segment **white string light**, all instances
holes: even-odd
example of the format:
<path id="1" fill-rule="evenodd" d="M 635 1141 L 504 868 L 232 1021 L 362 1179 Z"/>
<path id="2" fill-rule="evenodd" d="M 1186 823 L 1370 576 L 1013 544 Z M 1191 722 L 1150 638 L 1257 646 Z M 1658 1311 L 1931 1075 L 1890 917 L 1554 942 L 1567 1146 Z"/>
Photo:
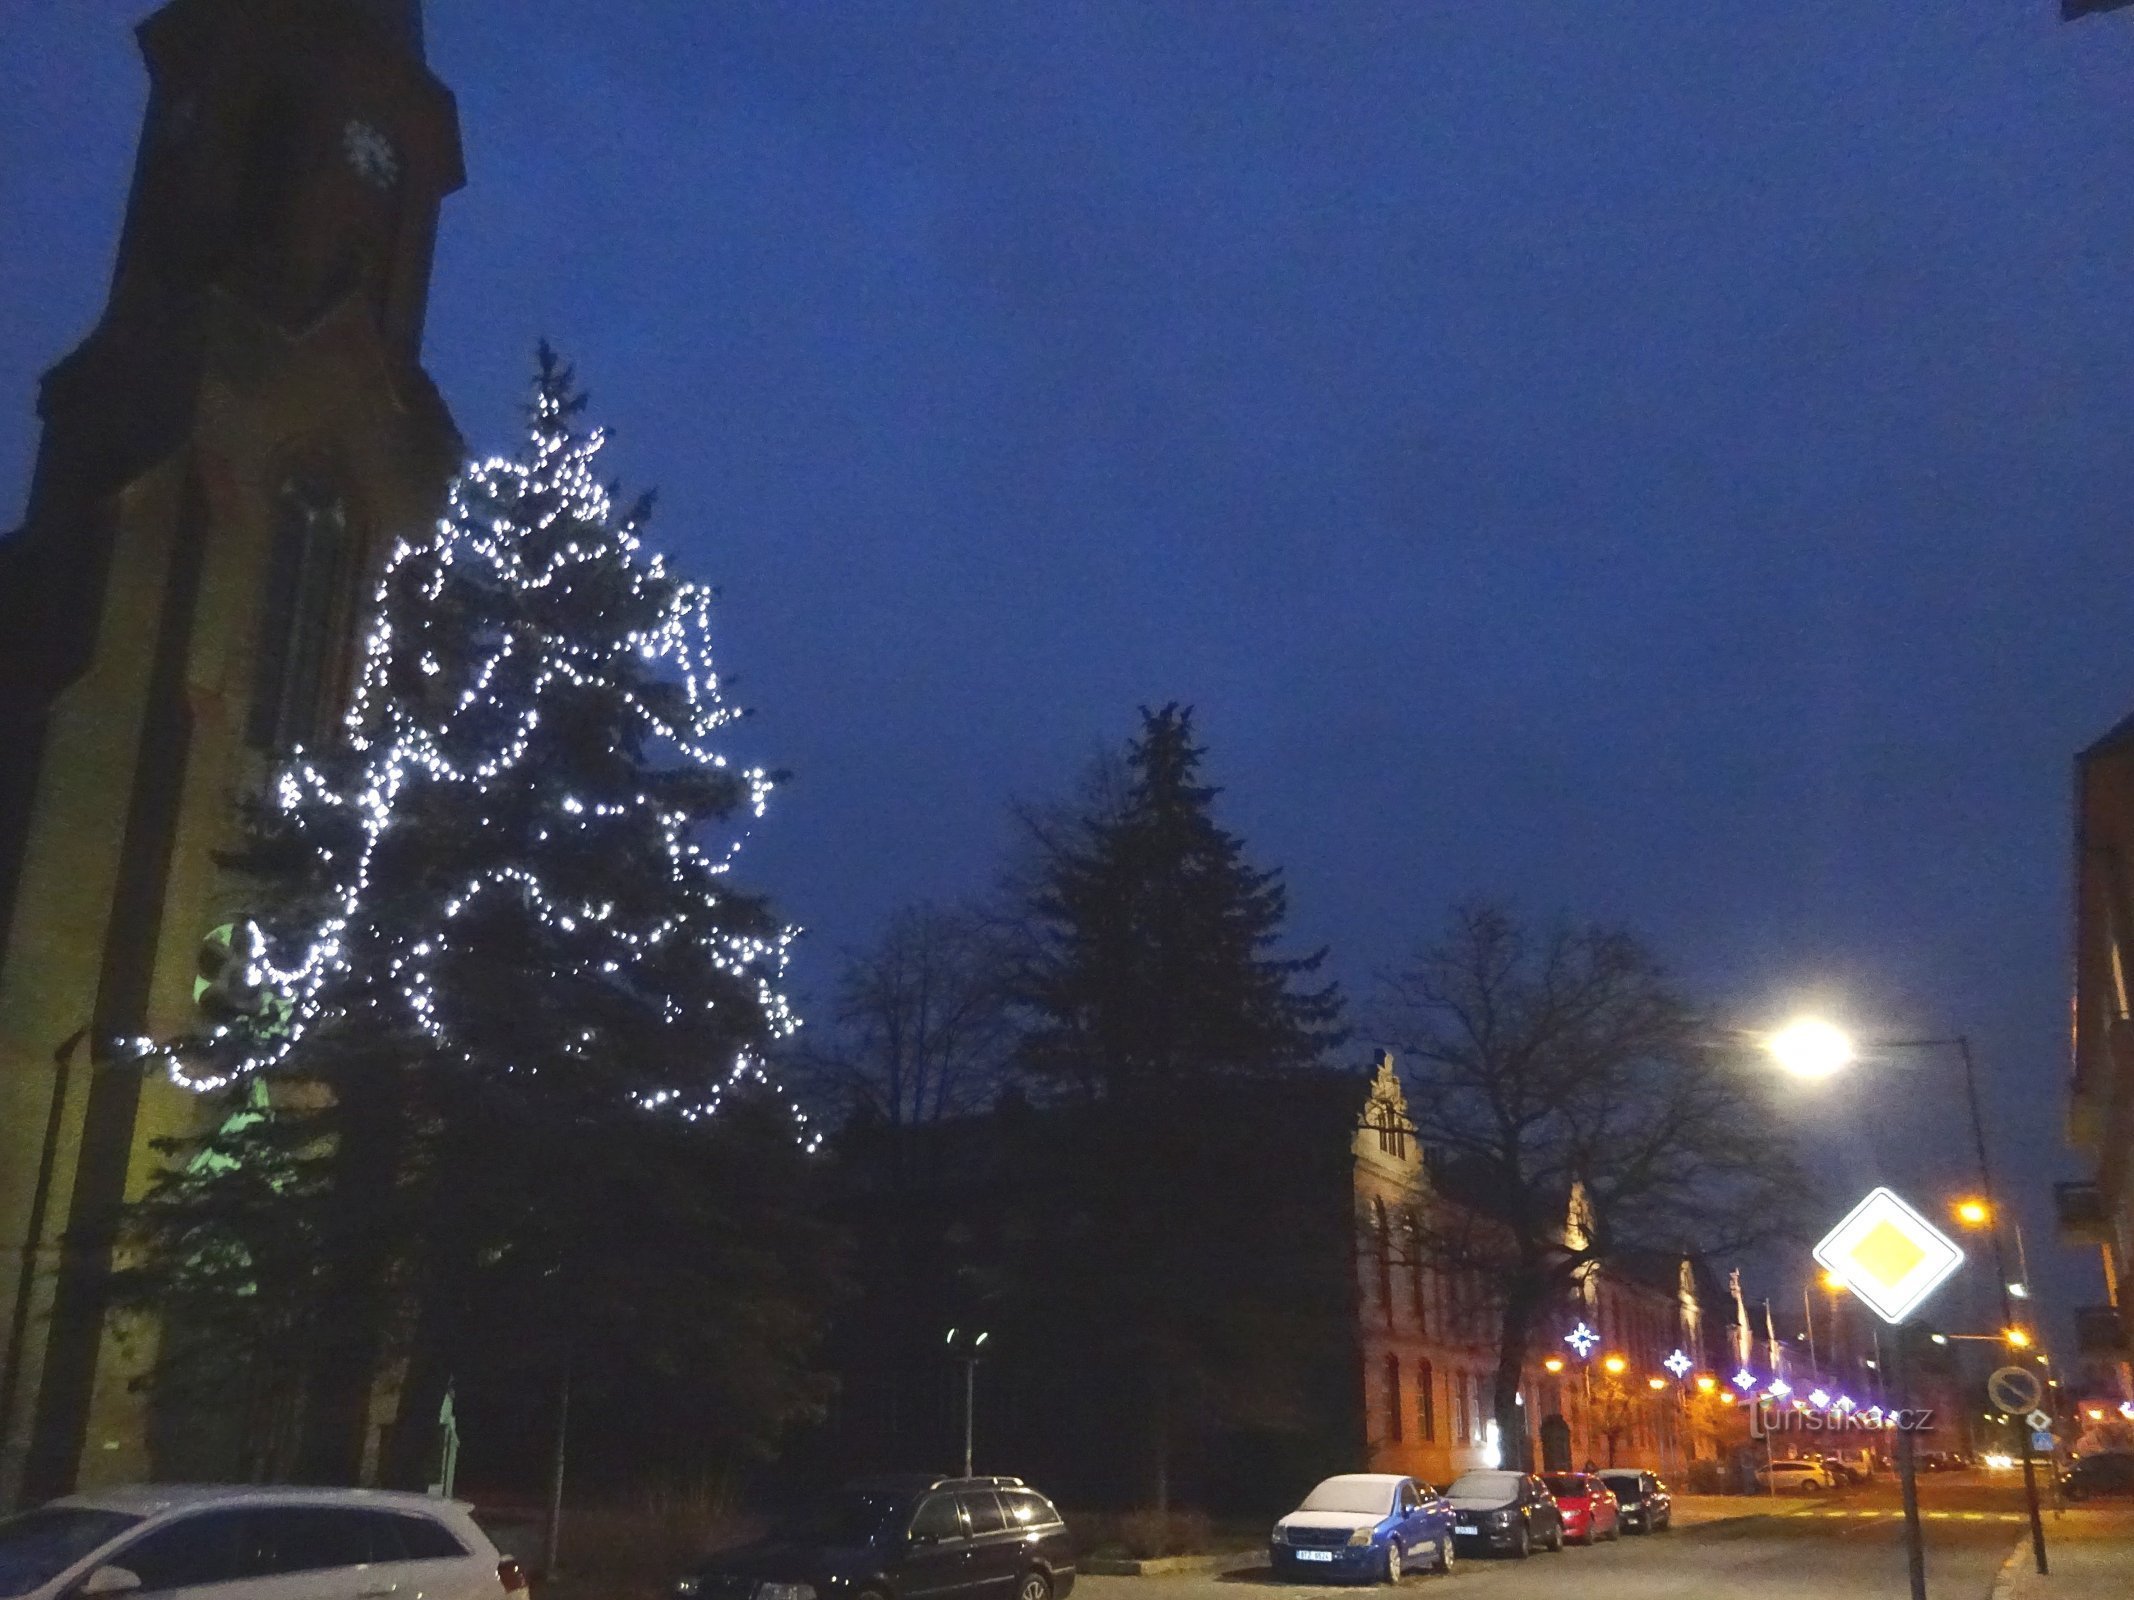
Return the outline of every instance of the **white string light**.
<path id="1" fill-rule="evenodd" d="M 760 767 L 731 772 L 718 736 L 740 713 L 724 704 L 710 649 L 712 591 L 670 574 L 591 470 L 605 435 L 572 433 L 564 375 L 550 372 L 536 390 L 528 460 L 490 459 L 466 468 L 427 539 L 396 541 L 377 584 L 356 687 L 343 723 L 345 753 L 321 767 L 297 751 L 270 786 L 271 803 L 300 836 L 312 831 L 333 882 L 330 913 L 280 963 L 272 950 L 254 954 L 265 982 L 288 1003 L 288 1025 L 272 1037 L 242 1040 L 244 1054 L 218 1072 L 166 1051 L 172 1078 L 189 1089 L 209 1091 L 284 1062 L 314 1028 L 352 1003 L 336 981 L 357 975 L 355 954 L 390 973 L 407 1020 L 443 1053 L 475 1060 L 447 1014 L 435 973 L 471 909 L 489 897 L 509 896 L 571 952 L 563 977 L 621 979 L 679 944 L 727 979 L 725 1001 L 754 1009 L 730 1025 L 729 1037 L 776 1041 L 801 1025 L 781 990 L 794 928 L 750 932 L 752 908 L 723 885 L 742 839 L 713 852 L 690 836 L 701 820 L 688 807 L 647 792 L 704 773 L 735 780 L 750 818 L 763 816 L 774 783 Z M 392 829 L 413 826 L 410 804 L 445 797 L 458 824 L 532 815 L 534 841 L 552 845 L 634 828 L 666 866 L 659 911 L 631 920 L 608 898 L 558 892 L 530 865 L 504 861 L 475 870 L 414 927 L 374 924 L 373 877 Z M 588 691 L 620 719 L 611 747 L 635 792 L 595 796 L 589 773 L 552 773 L 563 742 L 540 739 L 546 713 L 582 708 Z M 715 1113 L 729 1088 L 755 1084 L 783 1100 L 809 1150 L 820 1142 L 801 1107 L 770 1076 L 757 1050 L 743 1046 L 699 1088 L 642 1090 L 638 1103 L 692 1120 Z M 567 604 L 573 624 L 589 613 L 621 620 L 613 638 L 543 624 L 546 611 Z M 447 596 L 501 596 L 496 615 L 470 631 Z M 678 1026 L 697 1010 L 663 988 L 646 995 L 663 1025 Z M 589 1027 L 556 1048 L 583 1057 L 598 1040 Z M 550 798 L 542 783 L 559 776 L 571 786 Z"/>

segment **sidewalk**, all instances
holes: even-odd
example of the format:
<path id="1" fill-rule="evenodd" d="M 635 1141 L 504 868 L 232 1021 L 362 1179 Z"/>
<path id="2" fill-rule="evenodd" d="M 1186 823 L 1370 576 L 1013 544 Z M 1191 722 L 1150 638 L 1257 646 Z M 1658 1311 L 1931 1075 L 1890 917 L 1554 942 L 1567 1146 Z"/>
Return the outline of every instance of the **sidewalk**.
<path id="1" fill-rule="evenodd" d="M 2123 1600 L 2134 1591 L 2134 1509 L 2077 1507 L 2045 1522 L 2049 1575 L 2037 1575 L 2027 1532 L 2010 1553 L 1992 1590 L 1993 1600 Z"/>

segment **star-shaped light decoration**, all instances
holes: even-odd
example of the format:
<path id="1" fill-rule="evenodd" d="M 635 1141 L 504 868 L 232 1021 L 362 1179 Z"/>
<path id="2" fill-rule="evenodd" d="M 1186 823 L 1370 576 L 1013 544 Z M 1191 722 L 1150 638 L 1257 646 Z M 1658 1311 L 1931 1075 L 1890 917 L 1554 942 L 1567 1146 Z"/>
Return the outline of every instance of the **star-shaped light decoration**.
<path id="1" fill-rule="evenodd" d="M 1744 1366 L 1732 1379 L 1733 1384 L 1745 1393 L 1756 1388 L 1758 1381 L 1755 1375 Z"/>
<path id="2" fill-rule="evenodd" d="M 1694 1364 L 1684 1352 L 1677 1347 L 1662 1364 L 1679 1380 L 1685 1378 Z"/>
<path id="3" fill-rule="evenodd" d="M 1570 1345 L 1581 1360 L 1588 1359 L 1592 1351 L 1600 1341 L 1599 1335 L 1581 1320 L 1564 1338 L 1564 1342 Z"/>
<path id="4" fill-rule="evenodd" d="M 1791 1387 L 1781 1378 L 1774 1378 L 1765 1393 L 1776 1397 L 1783 1398 L 1791 1394 Z"/>
<path id="5" fill-rule="evenodd" d="M 1819 1388 L 1812 1391 L 1808 1397 L 1810 1404 L 1817 1409 L 1829 1409 L 1831 1398 L 1825 1390 Z"/>

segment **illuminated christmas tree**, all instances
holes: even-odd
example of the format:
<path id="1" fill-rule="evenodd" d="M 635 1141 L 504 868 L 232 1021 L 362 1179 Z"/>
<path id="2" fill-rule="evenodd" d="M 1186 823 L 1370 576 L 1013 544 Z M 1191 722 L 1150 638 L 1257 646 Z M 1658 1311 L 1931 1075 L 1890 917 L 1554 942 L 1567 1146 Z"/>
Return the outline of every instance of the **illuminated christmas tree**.
<path id="1" fill-rule="evenodd" d="M 730 1084 L 764 1082 L 764 1051 L 796 1026 L 780 988 L 789 932 L 730 876 L 739 839 L 715 840 L 739 815 L 761 816 L 772 782 L 763 771 L 731 766 L 721 740 L 738 713 L 722 700 L 710 645 L 711 590 L 673 575 L 639 540 L 649 500 L 622 509 L 594 472 L 603 434 L 581 428 L 570 373 L 543 347 L 524 453 L 471 466 L 452 489 L 446 514 L 425 536 L 400 541 L 384 563 L 352 702 L 334 746 L 290 761 L 272 787 L 239 864 L 265 887 L 254 966 L 270 1004 L 259 1017 L 222 1024 L 172 1057 L 180 1082 L 212 1089 L 246 1073 L 347 1055 L 417 1062 L 490 1080 L 542 1081 L 695 1117 L 715 1109 Z"/>
<path id="2" fill-rule="evenodd" d="M 437 524 L 386 553 L 339 737 L 286 761 L 254 809 L 233 866 L 254 886 L 253 918 L 222 933 L 199 1034 L 162 1048 L 175 1079 L 241 1108 L 206 1139 L 165 1145 L 175 1157 L 131 1219 L 137 1264 L 121 1276 L 120 1302 L 164 1317 L 162 1382 L 212 1397 L 251 1393 L 264 1360 L 294 1339 L 302 1360 L 276 1379 L 289 1406 L 249 1427 L 239 1472 L 339 1482 L 358 1469 L 381 1369 L 396 1370 L 400 1407 L 382 1469 L 389 1481 L 421 1484 L 430 1429 L 447 1385 L 480 1376 L 543 1387 L 570 1368 L 620 1416 L 655 1369 L 668 1416 L 701 1415 L 691 1437 L 767 1436 L 815 1402 L 807 1361 L 819 1284 L 792 1274 L 822 1256 L 790 1163 L 815 1143 L 804 1114 L 768 1076 L 766 1055 L 798 1025 L 780 989 L 791 932 L 733 876 L 740 829 L 763 812 L 772 777 L 732 763 L 724 747 L 738 712 L 723 702 L 710 648 L 710 590 L 674 575 L 639 539 L 650 502 L 624 507 L 594 474 L 603 436 L 584 425 L 570 373 L 543 348 L 523 452 L 468 467 Z M 494 1321 L 507 1305 L 514 1338 L 499 1350 Z M 709 1119 L 738 1093 L 747 1115 Z"/>

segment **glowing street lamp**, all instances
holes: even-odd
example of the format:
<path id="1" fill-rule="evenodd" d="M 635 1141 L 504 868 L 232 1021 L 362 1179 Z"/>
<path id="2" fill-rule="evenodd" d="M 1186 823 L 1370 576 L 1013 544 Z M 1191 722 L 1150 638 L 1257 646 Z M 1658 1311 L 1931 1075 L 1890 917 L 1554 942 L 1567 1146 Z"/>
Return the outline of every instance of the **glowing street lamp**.
<path id="1" fill-rule="evenodd" d="M 1543 1364 L 1545 1370 L 1552 1374 L 1561 1373 L 1564 1367 L 1564 1360 L 1560 1357 L 1552 1355 L 1544 1359 Z"/>
<path id="2" fill-rule="evenodd" d="M 1708 1373 L 1698 1374 L 1695 1380 L 1696 1386 L 1701 1393 L 1710 1394 L 1716 1389 L 1718 1380 L 1715 1375 Z"/>
<path id="3" fill-rule="evenodd" d="M 1668 1379 L 1655 1375 L 1648 1378 L 1648 1387 L 1656 1392 L 1668 1388 Z"/>
<path id="4" fill-rule="evenodd" d="M 1986 1228 L 1992 1222 L 1992 1208 L 1984 1199 L 1974 1196 L 1960 1199 L 1953 1207 L 1956 1219 L 1965 1227 L 1973 1230 Z"/>
<path id="5" fill-rule="evenodd" d="M 1828 1078 L 1854 1062 L 1858 1058 L 1853 1042 L 1844 1030 L 1818 1018 L 1802 1017 L 1791 1022 L 1763 1039 L 1764 1047 L 1783 1069 L 1795 1076 L 1809 1080 Z"/>
<path id="6" fill-rule="evenodd" d="M 1603 1359 L 1603 1369 L 1612 1375 L 1620 1375 L 1627 1369 L 1627 1359 L 1619 1354 L 1611 1354 Z"/>

